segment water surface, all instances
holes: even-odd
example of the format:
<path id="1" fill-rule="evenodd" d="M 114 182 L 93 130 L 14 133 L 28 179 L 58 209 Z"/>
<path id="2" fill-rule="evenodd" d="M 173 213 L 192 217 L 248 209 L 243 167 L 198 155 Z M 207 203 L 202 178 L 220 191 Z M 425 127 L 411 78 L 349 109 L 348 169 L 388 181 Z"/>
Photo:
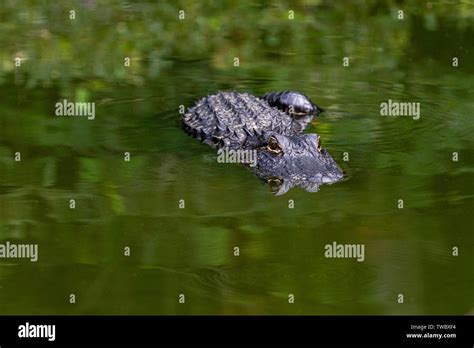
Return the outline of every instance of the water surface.
<path id="1" fill-rule="evenodd" d="M 81 2 L 16 7 L 7 0 L 4 10 L 5 25 L 0 32 L 2 47 L 0 77 L 0 242 L 38 243 L 39 261 L 0 259 L 0 314 L 466 314 L 474 307 L 473 247 L 474 159 L 473 46 L 474 8 L 469 4 L 441 3 L 430 6 L 413 1 L 401 2 L 406 18 L 398 20 L 396 7 L 363 3 L 328 5 L 315 1 L 294 4 L 295 20 L 289 20 L 287 6 L 270 2 L 263 6 L 257 4 L 171 5 Z M 306 130 L 320 134 L 323 144 L 347 174 L 347 180 L 310 193 L 298 188 L 278 198 L 243 166 L 217 163 L 214 151 L 183 133 L 177 123 L 180 105 L 191 106 L 197 99 L 220 90 L 239 90 L 259 95 L 271 90 L 300 90 L 327 111 Z M 54 104 L 62 99 L 96 102 L 96 119 L 54 116 Z M 324 258 L 324 246 L 333 242 L 365 244 L 365 260 Z M 380 116 L 380 103 L 389 100 L 421 103 L 421 118 Z M 20 68 L 12 64 L 17 54 L 26 59 Z M 186 9 L 186 20 L 177 20 L 179 8 Z M 68 18 L 69 8 L 77 9 L 75 22 Z M 122 64 L 125 56 L 132 56 L 130 68 Z M 452 57 L 459 57 L 459 67 L 452 66 Z M 76 209 L 69 208 L 69 199 L 76 199 Z M 178 302 L 179 293 L 186 296 L 185 305 Z M 68 303 L 71 294 L 76 294 L 76 304 Z M 343 57 L 349 57 L 350 66 L 343 67 Z M 130 162 L 123 161 L 125 151 L 131 154 Z M 294 294 L 295 304 L 288 303 L 288 294 Z M 15 162 L 15 152 L 21 152 L 21 162 Z M 404 295 L 404 304 L 397 303 L 399 293 Z M 179 200 L 185 200 L 185 209 L 179 209 Z M 234 247 L 239 247 L 241 256 L 234 256 Z M 459 248 L 459 256 L 453 256 L 453 247 Z M 127 246 L 131 256 L 123 255 Z"/>

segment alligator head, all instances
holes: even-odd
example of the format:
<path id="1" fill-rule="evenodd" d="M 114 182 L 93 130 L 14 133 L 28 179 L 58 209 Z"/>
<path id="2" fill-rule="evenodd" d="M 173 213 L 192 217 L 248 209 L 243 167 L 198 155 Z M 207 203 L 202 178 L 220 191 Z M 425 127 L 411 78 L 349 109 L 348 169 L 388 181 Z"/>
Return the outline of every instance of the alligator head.
<path id="1" fill-rule="evenodd" d="M 257 157 L 256 166 L 251 169 L 256 175 L 268 183 L 273 193 L 277 195 L 281 195 L 287 192 L 291 188 L 299 186 L 310 192 L 314 192 L 318 190 L 319 186 L 323 184 L 331 184 L 343 179 L 343 174 L 334 160 L 325 149 L 321 147 L 319 134 L 303 134 L 291 136 L 287 136 L 273 132 L 264 133 L 264 145 L 257 148 Z"/>

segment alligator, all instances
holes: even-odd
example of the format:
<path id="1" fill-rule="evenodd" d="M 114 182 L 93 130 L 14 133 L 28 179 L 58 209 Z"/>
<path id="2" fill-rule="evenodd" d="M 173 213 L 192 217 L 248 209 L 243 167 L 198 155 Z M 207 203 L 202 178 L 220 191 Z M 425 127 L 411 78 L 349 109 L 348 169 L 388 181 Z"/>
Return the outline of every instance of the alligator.
<path id="1" fill-rule="evenodd" d="M 318 191 L 320 185 L 334 183 L 343 179 L 343 173 L 328 152 L 322 148 L 319 134 L 303 134 L 308 124 L 323 111 L 304 94 L 292 91 L 268 93 L 259 98 L 248 93 L 222 92 L 202 98 L 182 116 L 182 125 L 185 132 L 218 150 L 226 149 L 242 151 L 256 151 L 256 164 L 249 166 L 253 173 L 269 185 L 274 194 L 281 195 L 294 187 L 301 187 L 310 192 Z"/>

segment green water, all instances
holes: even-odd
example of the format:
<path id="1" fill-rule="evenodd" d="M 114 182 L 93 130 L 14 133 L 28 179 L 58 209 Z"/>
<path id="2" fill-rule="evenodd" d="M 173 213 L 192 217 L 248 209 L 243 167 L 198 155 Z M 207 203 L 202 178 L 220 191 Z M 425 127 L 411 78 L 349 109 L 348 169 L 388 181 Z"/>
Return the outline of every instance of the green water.
<path id="1" fill-rule="evenodd" d="M 77 2 L 39 3 L 5 1 L 0 14 L 0 223 L 0 243 L 38 243 L 39 260 L 0 259 L 0 314 L 464 314 L 473 312 L 474 104 L 474 4 L 466 2 L 422 3 L 414 0 L 396 3 L 300 1 L 292 4 L 265 2 L 199 4 L 194 2 L 166 3 Z M 180 105 L 191 106 L 195 100 L 219 90 L 245 91 L 260 95 L 271 90 L 300 90 L 327 111 L 306 130 L 320 134 L 323 144 L 347 174 L 347 180 L 310 193 L 297 188 L 278 198 L 243 166 L 217 163 L 214 151 L 183 133 L 177 125 Z M 63 100 L 96 102 L 96 119 L 55 116 L 55 103 Z M 325 258 L 324 247 L 334 242 L 364 244 L 365 260 Z M 380 116 L 380 103 L 387 101 L 420 102 L 421 118 Z M 178 20 L 178 10 L 185 9 L 185 19 Z M 124 67 L 124 57 L 131 57 L 131 67 Z M 14 57 L 22 57 L 21 66 L 15 66 Z M 397 19 L 399 9 L 404 9 L 404 19 Z M 70 19 L 70 8 L 76 9 L 75 19 Z M 75 209 L 70 209 L 70 199 L 76 199 Z M 349 57 L 349 66 L 343 66 L 343 57 Z M 124 152 L 130 152 L 130 161 L 124 161 Z M 185 303 L 179 303 L 179 294 L 185 294 Z M 287 18 L 292 9 L 296 18 Z M 14 161 L 18 151 L 22 161 Z"/>

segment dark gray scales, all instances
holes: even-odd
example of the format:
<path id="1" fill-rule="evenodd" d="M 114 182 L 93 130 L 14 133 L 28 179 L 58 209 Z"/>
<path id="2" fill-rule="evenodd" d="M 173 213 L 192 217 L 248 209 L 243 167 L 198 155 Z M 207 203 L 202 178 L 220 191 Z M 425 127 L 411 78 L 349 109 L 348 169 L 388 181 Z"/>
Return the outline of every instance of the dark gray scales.
<path id="1" fill-rule="evenodd" d="M 270 92 L 259 98 L 247 93 L 227 92 L 219 92 L 201 99 L 183 115 L 183 127 L 188 134 L 217 149 L 248 150 L 255 152 L 255 166 L 248 165 L 253 173 L 269 184 L 274 194 L 283 194 L 293 187 L 298 186 L 310 192 L 317 191 L 320 185 L 334 183 L 343 179 L 343 174 L 334 160 L 326 150 L 322 148 L 319 135 L 302 133 L 307 126 L 322 110 L 314 104 L 303 94 L 293 91 Z"/>
<path id="2" fill-rule="evenodd" d="M 270 131 L 289 136 L 301 133 L 311 121 L 312 116 L 299 117 L 295 118 L 275 107 L 270 106 L 266 100 L 258 98 L 248 93 L 226 92 L 220 92 L 214 95 L 208 96 L 198 101 L 195 106 L 190 108 L 183 118 L 185 131 L 208 144 L 216 147 L 243 148 L 249 141 L 253 142 L 265 132 Z"/>

